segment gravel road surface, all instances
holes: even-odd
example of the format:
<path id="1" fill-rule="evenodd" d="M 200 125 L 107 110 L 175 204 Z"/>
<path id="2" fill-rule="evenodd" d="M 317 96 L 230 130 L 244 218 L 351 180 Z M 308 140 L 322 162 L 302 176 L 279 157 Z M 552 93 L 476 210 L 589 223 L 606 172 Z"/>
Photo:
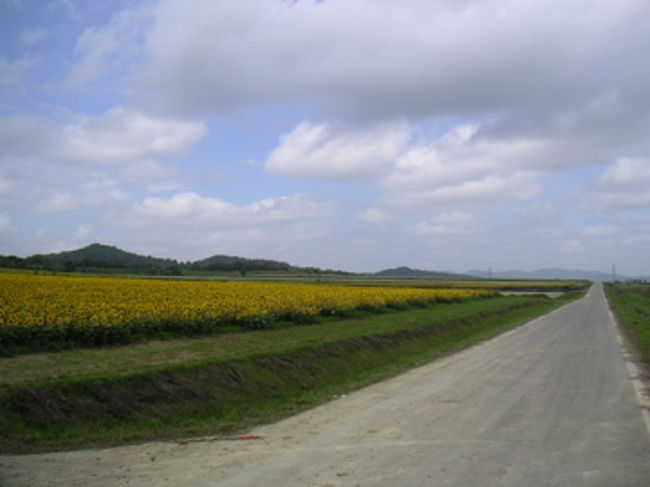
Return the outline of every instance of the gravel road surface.
<path id="1" fill-rule="evenodd" d="M 588 296 L 504 335 L 275 424 L 260 427 L 251 432 L 263 439 L 190 441 L 185 443 L 163 442 L 117 448 L 36 455 L 0 457 L 2 486 L 256 486 L 330 486 L 557 486 L 650 487 L 650 435 L 599 283 L 594 286 Z"/>

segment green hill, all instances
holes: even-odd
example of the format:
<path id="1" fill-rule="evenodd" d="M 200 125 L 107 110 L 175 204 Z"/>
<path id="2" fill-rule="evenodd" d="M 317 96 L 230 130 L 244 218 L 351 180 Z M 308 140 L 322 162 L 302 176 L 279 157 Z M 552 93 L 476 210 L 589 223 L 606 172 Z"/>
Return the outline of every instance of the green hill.
<path id="1" fill-rule="evenodd" d="M 242 270 L 288 271 L 293 269 L 288 263 L 278 261 L 263 259 L 251 259 L 242 257 L 222 255 L 217 255 L 191 263 L 193 269 L 226 271 L 235 270 Z"/>
<path id="2" fill-rule="evenodd" d="M 216 255 L 193 262 L 180 263 L 175 260 L 135 254 L 113 246 L 98 243 L 94 243 L 85 247 L 73 250 L 47 254 L 39 254 L 24 258 L 13 256 L 0 256 L 0 267 L 91 272 L 111 269 L 115 272 L 126 271 L 130 272 L 152 274 L 182 274 L 187 272 L 196 271 L 238 272 L 243 274 L 250 271 L 299 272 L 315 273 L 322 272 L 320 269 L 295 267 L 285 262 L 272 260 L 223 255 Z"/>
<path id="3" fill-rule="evenodd" d="M 143 256 L 122 250 L 117 247 L 95 243 L 79 249 L 57 253 L 39 255 L 31 257 L 48 263 L 54 266 L 82 267 L 123 268 L 168 268 L 179 265 L 175 260 L 158 258 L 149 256 Z"/>
<path id="4" fill-rule="evenodd" d="M 256 271 L 287 272 L 310 274 L 349 274 L 342 271 L 324 270 L 314 267 L 297 267 L 284 262 L 267 259 L 249 258 L 219 254 L 193 262 L 179 262 L 175 260 L 135 254 L 113 246 L 94 243 L 85 247 L 73 250 L 47 254 L 37 254 L 25 258 L 21 257 L 0 255 L 0 267 L 60 271 L 100 272 L 175 275 L 188 274 L 201 271 L 226 272 L 237 272 L 243 274 Z"/>

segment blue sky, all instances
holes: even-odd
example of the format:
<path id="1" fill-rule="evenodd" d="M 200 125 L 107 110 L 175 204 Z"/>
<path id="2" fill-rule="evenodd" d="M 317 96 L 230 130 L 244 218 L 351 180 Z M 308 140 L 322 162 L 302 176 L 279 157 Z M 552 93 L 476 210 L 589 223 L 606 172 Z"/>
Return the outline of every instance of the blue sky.
<path id="1" fill-rule="evenodd" d="M 285 260 L 293 264 L 369 272 L 400 265 L 434 270 L 573 268 L 609 271 L 614 263 L 619 274 L 650 275 L 650 56 L 650 4 L 645 0 L 414 0 L 406 3 L 393 0 L 183 0 L 104 1 L 96 0 L 0 0 L 0 253 L 22 255 L 60 251 L 99 241 L 140 253 L 192 261 L 218 253 Z"/>

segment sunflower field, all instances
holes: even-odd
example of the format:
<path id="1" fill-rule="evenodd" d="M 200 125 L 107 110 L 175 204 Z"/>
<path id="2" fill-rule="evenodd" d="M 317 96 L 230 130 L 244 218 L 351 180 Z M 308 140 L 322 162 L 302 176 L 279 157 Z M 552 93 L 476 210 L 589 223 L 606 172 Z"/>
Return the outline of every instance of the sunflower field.
<path id="1" fill-rule="evenodd" d="M 349 286 L 307 283 L 234 281 L 222 282 L 62 276 L 15 274 L 0 274 L 0 354 L 11 354 L 17 351 L 127 343 L 147 338 L 201 335 L 234 331 L 263 329 L 313 322 L 320 316 L 342 316 L 353 310 L 376 310 L 428 305 L 437 302 L 449 302 L 497 295 L 491 291 L 462 289 L 423 289 Z"/>

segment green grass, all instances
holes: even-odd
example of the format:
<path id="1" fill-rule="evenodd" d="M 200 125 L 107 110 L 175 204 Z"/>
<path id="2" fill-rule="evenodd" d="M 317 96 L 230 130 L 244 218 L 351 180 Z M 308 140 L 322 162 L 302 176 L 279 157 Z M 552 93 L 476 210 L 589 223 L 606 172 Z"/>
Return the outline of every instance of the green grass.
<path id="1" fill-rule="evenodd" d="M 650 366 L 650 284 L 643 284 L 635 283 L 629 284 L 613 283 L 606 283 L 604 289 L 612 310 L 617 317 L 619 322 L 625 329 L 627 334 L 638 350 L 643 361 Z"/>
<path id="2" fill-rule="evenodd" d="M 89 348 L 19 356 L 11 358 L 0 358 L 0 388 L 8 385 L 62 378 L 86 379 L 103 376 L 108 373 L 114 376 L 126 375 L 147 370 L 154 370 L 176 364 L 198 363 L 216 359 L 223 361 L 237 360 L 251 355 L 272 354 L 297 348 L 312 347 L 357 337 L 409 329 L 476 316 L 481 313 L 492 313 L 507 308 L 537 301 L 536 297 L 529 299 L 496 297 L 491 299 L 475 300 L 458 303 L 439 303 L 431 307 L 400 312 L 395 311 L 378 314 L 356 312 L 357 318 L 341 320 L 322 319 L 320 326 L 314 324 L 253 332 L 236 333 L 206 337 L 148 342 L 119 347 Z"/>
<path id="3" fill-rule="evenodd" d="M 129 442 L 231 432 L 281 418 L 324 401 L 336 395 L 382 379 L 502 332 L 565 303 L 576 295 L 566 295 L 556 301 L 543 296 L 509 297 L 446 304 L 314 325 L 205 338 L 168 341 L 115 348 L 70 351 L 0 359 L 0 452 L 29 452 L 121 444 Z"/>

